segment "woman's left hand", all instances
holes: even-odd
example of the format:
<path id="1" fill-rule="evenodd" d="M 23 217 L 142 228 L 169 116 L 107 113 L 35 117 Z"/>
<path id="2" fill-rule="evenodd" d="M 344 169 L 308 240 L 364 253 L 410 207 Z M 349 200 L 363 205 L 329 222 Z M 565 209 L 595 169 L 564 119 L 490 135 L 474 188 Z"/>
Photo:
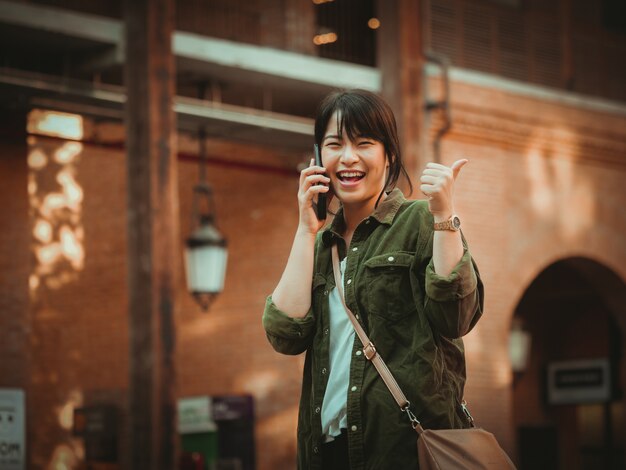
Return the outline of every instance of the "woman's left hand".
<path id="1" fill-rule="evenodd" d="M 423 194 L 427 196 L 429 204 L 429 210 L 433 215 L 446 219 L 454 213 L 454 183 L 461 169 L 469 161 L 466 159 L 461 159 L 453 163 L 451 167 L 436 163 L 428 163 L 420 179 L 421 184 L 420 188 Z"/>

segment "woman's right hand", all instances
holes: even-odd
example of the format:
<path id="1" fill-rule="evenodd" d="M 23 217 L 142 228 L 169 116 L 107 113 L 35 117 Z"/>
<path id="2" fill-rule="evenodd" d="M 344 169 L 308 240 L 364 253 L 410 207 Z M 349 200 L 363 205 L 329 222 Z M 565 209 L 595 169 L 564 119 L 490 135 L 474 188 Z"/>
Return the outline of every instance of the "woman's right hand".
<path id="1" fill-rule="evenodd" d="M 311 286 L 314 269 L 314 247 L 317 234 L 325 222 L 318 220 L 314 206 L 314 202 L 319 194 L 328 194 L 327 198 L 330 202 L 331 196 L 328 185 L 331 181 L 324 175 L 325 169 L 319 166 L 315 166 L 313 159 L 308 167 L 301 171 L 298 192 L 299 216 L 299 223 L 288 260 L 280 280 L 272 295 L 272 299 L 277 308 L 289 316 L 296 318 L 304 318 L 311 309 Z"/>
<path id="2" fill-rule="evenodd" d="M 319 194 L 328 194 L 327 205 L 332 198 L 332 193 L 329 193 L 329 189 L 330 179 L 325 174 L 325 168 L 314 165 L 314 160 L 311 159 L 310 165 L 301 171 L 300 178 L 298 195 L 299 209 L 299 224 L 298 231 L 302 230 L 308 233 L 315 234 L 321 229 L 326 220 L 318 220 L 314 205 L 314 201 Z"/>

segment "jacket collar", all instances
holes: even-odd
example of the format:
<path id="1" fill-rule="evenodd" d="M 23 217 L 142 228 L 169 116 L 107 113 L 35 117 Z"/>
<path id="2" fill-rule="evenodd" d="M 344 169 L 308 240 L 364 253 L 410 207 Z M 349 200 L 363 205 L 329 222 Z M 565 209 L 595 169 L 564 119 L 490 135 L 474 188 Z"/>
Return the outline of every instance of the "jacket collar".
<path id="1" fill-rule="evenodd" d="M 397 188 L 395 188 L 388 193 L 386 197 L 371 214 L 367 219 L 374 220 L 381 224 L 390 225 L 401 206 L 406 200 L 401 190 Z M 322 232 L 322 240 L 326 246 L 330 246 L 335 238 L 340 238 L 345 228 L 343 214 L 343 208 L 341 207 L 333 219 L 332 223 Z"/>

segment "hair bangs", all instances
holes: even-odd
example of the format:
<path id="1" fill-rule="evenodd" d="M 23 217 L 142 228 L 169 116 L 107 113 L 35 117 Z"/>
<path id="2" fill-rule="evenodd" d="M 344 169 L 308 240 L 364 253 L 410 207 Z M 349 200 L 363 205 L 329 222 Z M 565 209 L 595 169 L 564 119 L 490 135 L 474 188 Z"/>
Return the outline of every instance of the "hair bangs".
<path id="1" fill-rule="evenodd" d="M 343 95 L 337 101 L 337 105 L 335 110 L 338 114 L 337 127 L 337 135 L 345 135 L 349 140 L 354 141 L 360 137 L 366 137 L 371 138 L 386 144 L 387 139 L 384 133 L 379 127 L 380 119 L 374 119 L 379 116 L 372 116 L 372 103 L 368 103 L 364 97 L 358 96 Z"/>

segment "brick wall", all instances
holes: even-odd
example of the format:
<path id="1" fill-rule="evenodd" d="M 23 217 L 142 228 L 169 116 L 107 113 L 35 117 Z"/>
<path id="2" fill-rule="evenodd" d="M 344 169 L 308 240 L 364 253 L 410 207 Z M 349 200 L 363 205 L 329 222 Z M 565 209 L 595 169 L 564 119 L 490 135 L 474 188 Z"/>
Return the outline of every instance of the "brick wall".
<path id="1" fill-rule="evenodd" d="M 444 141 L 442 149 L 444 162 L 449 164 L 458 158 L 467 157 L 471 161 L 462 171 L 456 191 L 457 209 L 463 220 L 464 231 L 481 271 L 486 287 L 485 315 L 474 331 L 467 336 L 468 380 L 466 395 L 480 424 L 495 433 L 506 449 L 515 455 L 515 440 L 512 416 L 511 375 L 507 349 L 510 324 L 514 311 L 526 289 L 537 275 L 553 262 L 576 256 L 586 257 L 606 267 L 624 282 L 626 278 L 624 263 L 626 256 L 626 222 L 621 208 L 626 198 L 623 182 L 626 172 L 624 161 L 624 114 L 609 114 L 459 82 L 453 82 L 451 91 L 453 128 Z M 438 128 L 437 116 L 431 116 L 432 132 Z M 438 85 L 434 79 L 429 84 L 434 88 Z"/>
<path id="2" fill-rule="evenodd" d="M 35 418 L 29 423 L 33 438 L 29 443 L 31 462 L 35 469 L 64 464 L 74 469 L 83 454 L 82 442 L 71 436 L 71 409 L 76 406 L 109 403 L 124 407 L 128 375 L 128 350 L 126 268 L 125 166 L 122 154 L 85 146 L 73 164 L 75 179 L 84 195 L 79 208 L 71 217 L 75 227 L 80 227 L 84 233 L 82 240 L 84 259 L 82 266 L 74 267 L 63 260 L 53 264 L 32 294 L 32 322 L 31 345 L 32 365 L 30 371 L 31 385 L 28 391 L 29 406 Z M 49 157 L 48 165 L 38 172 L 40 200 L 60 189 L 55 179 L 61 167 L 53 162 L 53 155 L 66 143 L 62 140 L 31 136 L 29 150 L 39 149 Z M 37 271 L 38 258 L 34 257 L 31 273 Z"/>

